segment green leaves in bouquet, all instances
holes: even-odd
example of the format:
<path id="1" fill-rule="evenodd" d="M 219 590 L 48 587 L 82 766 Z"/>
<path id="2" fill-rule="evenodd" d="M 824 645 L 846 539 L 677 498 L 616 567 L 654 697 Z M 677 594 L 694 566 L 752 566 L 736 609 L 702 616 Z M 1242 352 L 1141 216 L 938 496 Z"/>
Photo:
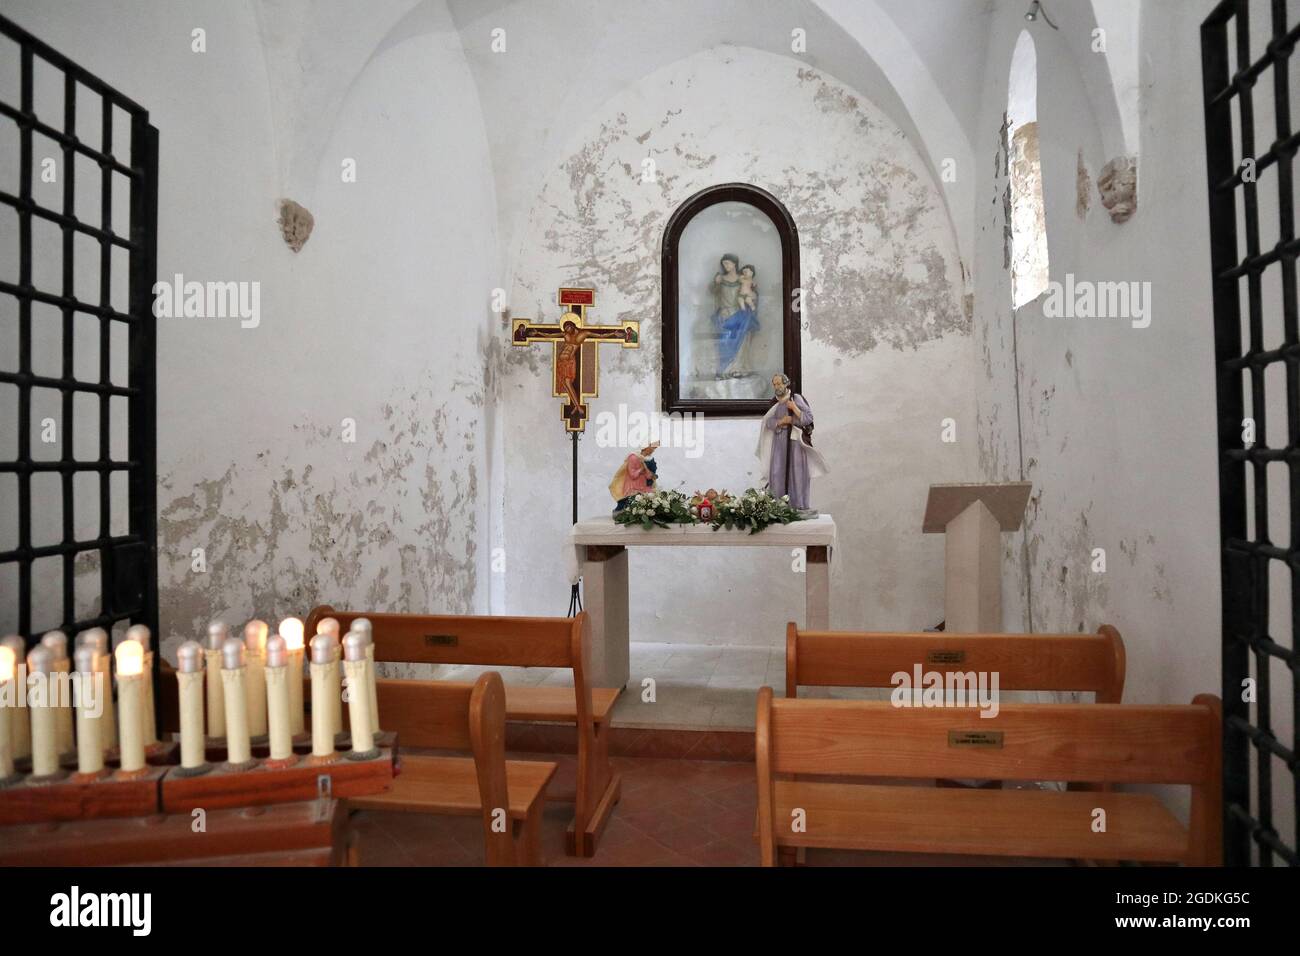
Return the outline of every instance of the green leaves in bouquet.
<path id="1" fill-rule="evenodd" d="M 799 519 L 798 511 L 789 504 L 788 496 L 774 497 L 768 491 L 749 488 L 741 496 L 721 498 L 713 523 L 714 530 L 721 528 L 747 530 L 752 535 L 773 524 L 788 524 Z"/>
<path id="2" fill-rule="evenodd" d="M 773 524 L 787 524 L 800 519 L 798 511 L 790 505 L 787 496 L 776 498 L 767 491 L 750 488 L 738 497 L 723 492 L 716 498 L 714 516 L 711 522 L 712 529 L 746 530 L 753 535 Z M 639 525 L 647 531 L 657 527 L 667 528 L 675 524 L 699 524 L 700 520 L 691 510 L 690 499 L 679 491 L 668 490 L 636 494 L 624 509 L 614 515 L 615 523 L 625 525 Z"/>

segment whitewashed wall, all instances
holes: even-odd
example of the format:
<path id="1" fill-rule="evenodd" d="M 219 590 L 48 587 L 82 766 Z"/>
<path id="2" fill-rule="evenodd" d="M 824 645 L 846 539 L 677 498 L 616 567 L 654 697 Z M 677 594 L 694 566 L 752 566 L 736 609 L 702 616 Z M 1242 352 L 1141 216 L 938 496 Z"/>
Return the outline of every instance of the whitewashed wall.
<path id="1" fill-rule="evenodd" d="M 159 567 L 163 637 L 173 644 L 216 614 L 233 621 L 304 612 L 319 600 L 392 609 L 484 610 L 486 603 L 486 384 L 483 358 L 491 291 L 499 283 L 492 181 L 476 94 L 445 5 L 395 2 L 370 5 L 366 29 L 311 34 L 323 10 L 280 3 L 258 11 L 250 3 L 50 4 L 5 2 L 6 13 L 149 108 L 161 133 L 158 273 L 187 279 L 261 282 L 261 320 L 257 328 L 241 328 L 237 319 L 159 319 Z M 298 255 L 283 244 L 276 221 L 281 196 L 302 201 L 316 216 L 316 230 Z M 293 62 L 326 72 L 356 62 L 351 81 L 282 80 Z M 191 52 L 191 29 L 206 29 L 207 53 Z M 343 159 L 356 159 L 357 182 L 341 182 Z M 190 570 L 194 548 L 205 549 L 206 574 Z M 344 418 L 356 421 L 356 443 L 341 441 Z M 393 25 L 386 37 L 366 34 L 385 21 Z M 317 143 L 305 159 L 302 142 Z M 344 7 L 332 4 L 332 24 Z"/>
<path id="2" fill-rule="evenodd" d="M 814 505 L 835 516 L 841 533 L 834 578 L 834 622 L 839 626 L 921 628 L 942 618 L 942 541 L 918 533 L 928 482 L 970 479 L 975 471 L 974 354 L 962 305 L 953 231 L 934 186 L 907 140 L 878 110 L 832 78 L 795 60 L 745 48 L 725 47 L 697 54 L 649 75 L 599 108 L 553 162 L 517 248 L 509 250 L 514 264 L 513 315 L 555 318 L 554 289 L 560 282 L 597 288 L 596 321 L 640 320 L 641 350 L 604 349 L 596 410 L 658 411 L 661 367 L 660 241 L 669 214 L 689 196 L 711 184 L 745 180 L 769 190 L 789 208 L 800 230 L 806 308 L 803 338 L 803 388 L 817 418 L 817 440 L 834 473 L 813 483 Z M 550 350 L 508 348 L 501 377 L 506 564 L 504 609 L 512 613 L 557 613 L 568 601 L 559 553 L 568 527 L 569 449 L 549 387 Z M 779 645 L 786 620 L 803 618 L 802 576 L 792 572 L 788 552 L 657 550 L 632 553 L 634 639 Z M 710 420 L 704 425 L 702 457 L 667 448 L 658 453 L 661 487 L 742 489 L 760 480 L 755 456 L 758 420 Z M 591 430 L 580 447 L 580 512 L 597 515 L 613 507 L 605 487 L 627 449 L 598 447 Z M 965 442 L 942 444 L 939 430 L 943 418 L 953 417 Z M 656 181 L 642 182 L 642 159 L 655 160 Z"/>

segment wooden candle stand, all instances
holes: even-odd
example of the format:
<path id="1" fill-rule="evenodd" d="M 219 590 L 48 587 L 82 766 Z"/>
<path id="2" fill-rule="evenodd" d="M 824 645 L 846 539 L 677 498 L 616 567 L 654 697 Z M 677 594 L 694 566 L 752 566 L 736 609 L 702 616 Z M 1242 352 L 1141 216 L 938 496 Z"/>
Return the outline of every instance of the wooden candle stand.
<path id="1" fill-rule="evenodd" d="M 82 820 L 15 826 L 0 834 L 0 866 L 60 866 L 156 864 L 185 865 L 272 865 L 303 866 L 341 864 L 348 850 L 347 815 L 336 801 L 315 801 L 268 807 L 214 810 L 206 816 L 206 829 L 196 833 L 191 814 L 165 816 L 154 813 L 134 819 Z"/>
<path id="2" fill-rule="evenodd" d="M 149 815 L 158 812 L 158 785 L 166 773 L 166 767 L 147 767 L 133 775 L 123 775 L 119 770 L 93 775 L 65 774 L 56 779 L 41 781 L 27 774 L 17 783 L 0 790 L 0 826 L 58 821 Z"/>
<path id="3" fill-rule="evenodd" d="M 172 771 L 161 782 L 161 809 L 167 813 L 185 812 L 200 807 L 207 809 L 271 804 L 314 799 L 321 795 L 323 785 L 328 795 L 343 798 L 381 793 L 391 789 L 397 761 L 395 739 L 390 745 L 379 748 L 379 756 L 368 760 L 337 759 L 331 762 L 314 762 L 300 756 L 288 765 L 274 765 L 266 760 L 255 760 L 251 769 L 237 769 L 220 762 L 207 773 L 199 776 L 184 776 Z"/>

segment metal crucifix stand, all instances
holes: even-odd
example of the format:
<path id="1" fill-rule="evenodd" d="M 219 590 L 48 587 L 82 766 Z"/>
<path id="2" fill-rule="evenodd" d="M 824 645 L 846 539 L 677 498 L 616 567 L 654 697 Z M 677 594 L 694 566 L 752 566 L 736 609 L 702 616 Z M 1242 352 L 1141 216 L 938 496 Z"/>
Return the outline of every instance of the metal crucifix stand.
<path id="1" fill-rule="evenodd" d="M 577 524 L 578 438 L 585 429 L 589 414 L 587 399 L 598 395 L 598 344 L 619 343 L 624 348 L 639 348 L 639 321 L 626 320 L 615 326 L 586 325 L 586 310 L 594 306 L 594 289 L 560 288 L 557 297 L 558 304 L 566 309 L 557 324 L 539 324 L 526 319 L 516 319 L 512 321 L 511 341 L 513 346 L 526 346 L 539 342 L 550 342 L 553 346 L 552 395 L 564 399 L 561 409 L 565 428 L 572 438 L 572 523 Z M 576 615 L 582 608 L 579 585 L 575 583 L 571 587 L 569 616 Z"/>
<path id="2" fill-rule="evenodd" d="M 581 432 L 574 431 L 570 433 L 572 441 L 572 524 L 576 525 L 578 518 L 578 443 Z M 582 610 L 582 605 L 579 582 L 571 584 L 571 591 L 568 616 L 573 617 Z"/>

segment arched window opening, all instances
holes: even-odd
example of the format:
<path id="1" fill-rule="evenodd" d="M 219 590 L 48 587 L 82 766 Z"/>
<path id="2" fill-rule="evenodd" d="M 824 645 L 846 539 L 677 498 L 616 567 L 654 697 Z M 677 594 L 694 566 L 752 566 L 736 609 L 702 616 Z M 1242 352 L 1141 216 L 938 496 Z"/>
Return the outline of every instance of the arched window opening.
<path id="1" fill-rule="evenodd" d="M 1014 307 L 1018 308 L 1034 299 L 1048 288 L 1049 268 L 1037 118 L 1037 77 L 1035 44 L 1027 31 L 1022 31 L 1014 50 L 1009 77 L 1007 143 L 1010 194 L 1011 242 L 1011 269 Z"/>

